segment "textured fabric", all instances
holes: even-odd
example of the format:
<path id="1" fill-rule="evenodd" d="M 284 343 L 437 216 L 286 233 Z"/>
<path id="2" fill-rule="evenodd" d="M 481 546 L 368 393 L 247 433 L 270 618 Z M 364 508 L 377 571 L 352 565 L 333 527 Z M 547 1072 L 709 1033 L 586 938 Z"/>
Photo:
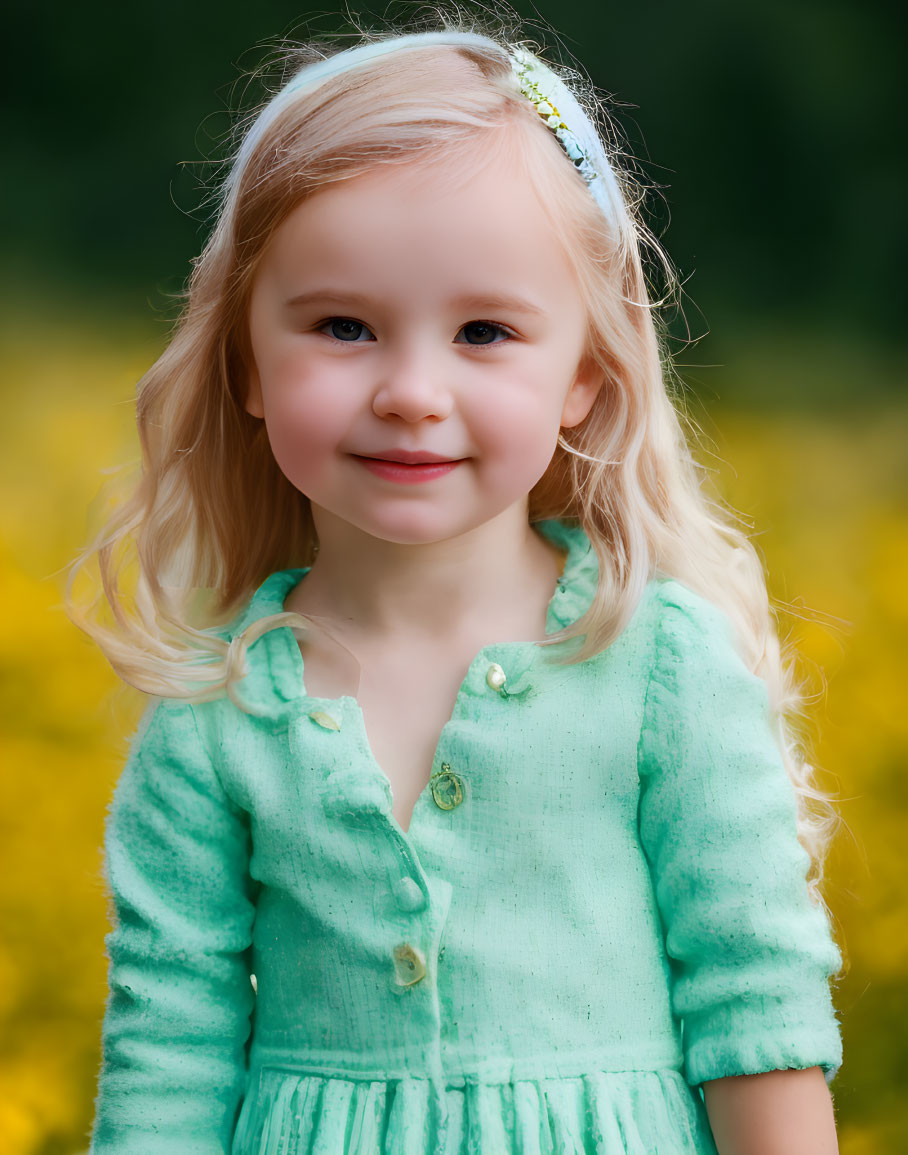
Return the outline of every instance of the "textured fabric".
<path id="1" fill-rule="evenodd" d="M 246 715 L 226 699 L 194 706 L 169 699 L 150 702 L 114 796 L 106 827 L 107 874 L 118 921 L 107 939 L 110 981 L 92 1153 L 268 1155 L 582 1153 L 715 1153 L 700 1083 L 728 1075 L 821 1065 L 830 1081 L 841 1062 L 841 1039 L 827 980 L 842 964 L 825 916 L 806 893 L 807 854 L 797 841 L 795 797 L 775 740 L 765 685 L 738 657 L 726 616 L 675 579 L 652 579 L 625 630 L 607 650 L 582 664 L 559 667 L 534 643 L 485 646 L 469 668 L 439 742 L 428 782 L 405 833 L 392 814 L 391 784 L 372 756 L 357 700 L 307 697 L 299 646 L 287 627 L 266 633 L 251 646 L 243 690 L 258 716 Z M 576 619 L 591 603 L 598 571 L 584 532 L 551 520 L 538 528 L 569 554 L 548 609 L 549 633 Z M 269 576 L 225 636 L 275 611 L 307 571 L 292 568 Z M 504 694 L 486 677 L 494 663 L 505 673 Z"/>

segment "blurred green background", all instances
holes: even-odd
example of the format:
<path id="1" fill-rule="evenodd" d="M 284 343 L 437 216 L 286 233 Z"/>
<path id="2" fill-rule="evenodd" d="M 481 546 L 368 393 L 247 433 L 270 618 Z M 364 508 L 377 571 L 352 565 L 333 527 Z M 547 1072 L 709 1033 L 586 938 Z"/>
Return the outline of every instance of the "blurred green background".
<path id="1" fill-rule="evenodd" d="M 649 215 L 685 280 L 684 315 L 672 320 L 679 366 L 717 488 L 752 526 L 774 596 L 788 606 L 782 629 L 802 650 L 801 673 L 814 695 L 813 724 L 821 786 L 837 795 L 845 824 L 832 853 L 827 892 L 850 970 L 835 992 L 845 1036 L 845 1063 L 833 1087 L 844 1155 L 908 1151 L 908 929 L 903 849 L 908 831 L 908 715 L 903 688 L 908 631 L 908 406 L 901 282 L 906 259 L 904 152 L 900 139 L 901 10 L 894 4 L 653 2 L 625 5 L 549 0 L 518 9 L 552 46 L 551 23 L 600 88 L 613 94 L 629 147 L 653 187 Z M 85 539 L 88 511 L 108 470 L 138 457 L 132 407 L 135 383 L 164 347 L 177 294 L 205 237 L 204 183 L 230 120 L 228 110 L 258 98 L 244 77 L 281 37 L 351 27 L 334 13 L 275 1 L 14 6 L 5 15 L 7 92 L 0 330 L 4 400 L 0 439 L 0 584 L 8 614 L 0 639 L 2 783 L 0 818 L 0 1154 L 70 1155 L 88 1148 L 105 991 L 107 907 L 101 871 L 102 820 L 143 701 L 118 684 L 103 658 L 60 612 L 62 568 Z M 385 7 L 356 6 L 364 21 Z M 698 343 L 684 348 L 685 323 Z"/>

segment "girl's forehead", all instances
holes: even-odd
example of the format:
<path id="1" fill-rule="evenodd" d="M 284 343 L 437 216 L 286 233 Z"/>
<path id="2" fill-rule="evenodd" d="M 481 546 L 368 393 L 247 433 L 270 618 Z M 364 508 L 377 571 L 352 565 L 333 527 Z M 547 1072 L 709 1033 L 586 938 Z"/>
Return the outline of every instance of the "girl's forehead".
<path id="1" fill-rule="evenodd" d="M 534 188 L 515 156 L 504 153 L 483 155 L 473 171 L 456 170 L 453 182 L 448 164 L 427 162 L 381 165 L 367 173 L 325 186 L 295 207 L 276 234 L 269 256 L 289 275 L 297 279 L 302 269 L 324 264 L 352 272 L 384 271 L 390 263 L 420 273 L 428 263 L 465 277 L 471 268 L 512 270 L 514 278 L 535 278 L 542 281 L 568 273 L 569 260 Z"/>
<path id="2" fill-rule="evenodd" d="M 449 154 L 429 155 L 402 162 L 380 163 L 363 173 L 325 185 L 293 208 L 285 221 L 285 231 L 317 232 L 341 242 L 353 235 L 379 241 L 388 228 L 403 227 L 415 231 L 429 227 L 448 232 L 470 224 L 477 233 L 489 229 L 502 235 L 531 229 L 538 235 L 547 230 L 548 217 L 519 149 L 505 147 L 494 150 L 486 147 Z"/>
<path id="3" fill-rule="evenodd" d="M 361 173 L 325 186 L 312 195 L 319 196 L 340 189 L 368 190 L 431 200 L 461 192 L 484 181 L 491 181 L 510 186 L 513 194 L 522 185 L 532 187 L 527 155 L 521 133 L 513 127 L 503 126 L 495 131 L 482 131 L 453 145 L 414 154 L 408 157 L 380 161 Z"/>

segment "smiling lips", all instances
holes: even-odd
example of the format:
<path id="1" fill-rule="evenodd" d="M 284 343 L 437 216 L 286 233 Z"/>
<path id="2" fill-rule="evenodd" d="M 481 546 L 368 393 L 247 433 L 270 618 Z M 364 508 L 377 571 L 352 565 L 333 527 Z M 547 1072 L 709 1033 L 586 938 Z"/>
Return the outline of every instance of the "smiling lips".
<path id="1" fill-rule="evenodd" d="M 353 455 L 370 472 L 384 479 L 405 484 L 415 484 L 432 480 L 447 474 L 461 464 L 463 459 L 452 459 L 428 452 L 414 452 L 403 450 L 393 450 L 371 456 Z"/>

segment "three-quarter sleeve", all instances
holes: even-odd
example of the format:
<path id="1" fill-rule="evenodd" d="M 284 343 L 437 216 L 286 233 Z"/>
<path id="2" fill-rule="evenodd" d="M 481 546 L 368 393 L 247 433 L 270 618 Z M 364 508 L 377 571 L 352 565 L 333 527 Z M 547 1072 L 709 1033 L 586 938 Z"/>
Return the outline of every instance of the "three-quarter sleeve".
<path id="1" fill-rule="evenodd" d="M 254 889 L 248 871 L 251 838 L 243 813 L 225 794 L 201 738 L 194 709 L 189 704 L 160 699 L 147 708 L 116 789 L 105 826 L 106 876 L 114 906 L 115 928 L 106 936 L 109 990 L 102 1030 L 102 1058 L 90 1155 L 222 1155 L 228 1151 L 245 1083 L 245 1050 L 254 998 L 248 966 L 255 908 Z"/>
<path id="2" fill-rule="evenodd" d="M 672 1010 L 681 1022 L 685 1078 L 692 1085 L 727 1076 L 820 1066 L 830 1083 L 842 1062 L 841 1037 L 828 983 L 842 964 L 825 912 L 812 901 L 807 888 L 808 854 L 798 840 L 795 790 L 785 767 L 765 681 L 746 667 L 734 644 L 731 623 L 720 609 L 678 581 L 668 580 L 660 588 L 655 647 L 638 750 L 640 839 L 650 868 L 672 979 Z"/>

